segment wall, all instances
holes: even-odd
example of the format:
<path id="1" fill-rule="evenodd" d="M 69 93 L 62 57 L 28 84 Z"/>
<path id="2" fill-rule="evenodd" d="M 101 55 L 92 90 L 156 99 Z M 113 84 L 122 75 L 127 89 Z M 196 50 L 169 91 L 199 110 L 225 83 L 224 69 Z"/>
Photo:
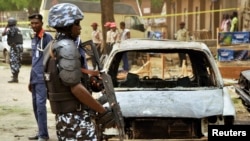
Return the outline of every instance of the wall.
<path id="1" fill-rule="evenodd" d="M 214 0 L 216 1 L 210 0 L 165 0 L 167 3 L 167 15 L 170 14 L 189 13 L 189 14 L 185 14 L 173 16 L 167 16 L 166 19 L 166 25 L 168 30 L 168 34 L 167 32 L 169 38 L 173 38 L 174 33 L 176 32 L 179 26 L 179 22 L 184 21 L 186 22 L 186 26 L 189 30 L 192 33 L 197 35 L 197 38 L 209 38 L 216 39 L 217 37 L 217 27 L 219 27 L 221 22 L 222 14 L 226 12 L 224 11 L 218 12 L 219 11 L 213 12 L 210 11 L 215 10 L 233 8 L 237 8 L 242 3 L 246 1 L 232 0 Z M 202 12 L 206 11 L 208 12 L 197 14 L 190 14 L 191 11 L 192 12 L 201 12 L 202 10 Z M 225 11 L 227 12 L 231 14 L 234 11 Z M 144 0 L 142 1 L 144 4 Z M 161 13 L 157 14 L 158 15 Z"/>

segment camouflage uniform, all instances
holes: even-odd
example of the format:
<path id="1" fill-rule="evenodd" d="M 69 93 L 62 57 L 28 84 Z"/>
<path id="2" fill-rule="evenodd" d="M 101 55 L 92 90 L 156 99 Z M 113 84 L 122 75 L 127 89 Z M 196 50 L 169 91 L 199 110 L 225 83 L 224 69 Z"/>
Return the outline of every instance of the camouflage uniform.
<path id="1" fill-rule="evenodd" d="M 23 49 L 23 45 L 21 44 L 17 44 L 19 45 L 16 45 L 12 47 L 10 47 L 10 66 L 12 74 L 19 73 L 21 66 L 22 55 Z"/>
<path id="2" fill-rule="evenodd" d="M 91 118 L 88 111 L 84 110 L 83 112 L 74 113 L 58 114 L 56 116 L 56 129 L 57 135 L 60 140 L 61 141 L 76 141 L 73 139 L 77 139 L 77 141 L 81 141 L 92 140 L 92 141 L 96 140 L 97 136 L 96 138 L 95 126 L 91 120 Z"/>
<path id="3" fill-rule="evenodd" d="M 12 80 L 8 81 L 10 83 L 18 83 L 18 76 L 21 66 L 22 55 L 23 49 L 23 40 L 21 32 L 16 26 L 16 19 L 12 18 L 9 18 L 8 20 L 8 24 L 5 30 L 2 34 L 3 35 L 7 35 L 7 40 L 8 44 L 10 47 L 10 53 L 9 51 L 10 59 L 10 64 L 11 72 L 13 75 L 13 76 Z"/>

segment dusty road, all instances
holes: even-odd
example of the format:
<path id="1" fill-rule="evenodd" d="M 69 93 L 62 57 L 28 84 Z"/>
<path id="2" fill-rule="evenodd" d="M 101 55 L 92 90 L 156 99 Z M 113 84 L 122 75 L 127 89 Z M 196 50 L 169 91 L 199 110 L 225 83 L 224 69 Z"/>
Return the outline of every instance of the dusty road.
<path id="1" fill-rule="evenodd" d="M 8 65 L 1 63 L 0 64 L 0 120 L 0 141 L 28 141 L 27 137 L 31 135 L 36 135 L 37 128 L 35 120 L 32 109 L 32 103 L 31 94 L 28 90 L 28 86 L 30 69 L 30 65 L 23 65 L 20 72 L 19 83 L 17 84 L 10 84 L 6 82 L 11 79 L 11 75 L 10 70 Z M 48 125 L 50 137 L 50 141 L 57 141 L 55 132 L 54 115 L 51 113 L 48 101 L 47 100 L 48 118 Z"/>
<path id="2" fill-rule="evenodd" d="M 0 62 L 0 89 L 1 87 L 0 94 L 0 141 L 28 141 L 27 137 L 36 133 L 37 129 L 36 123 L 33 114 L 31 100 L 31 94 L 27 88 L 29 80 L 30 66 L 28 65 L 23 65 L 21 69 L 19 80 L 19 84 L 10 84 L 6 82 L 11 79 L 11 75 L 10 71 L 9 66 Z M 229 86 L 229 88 L 232 93 L 231 95 L 236 107 L 237 113 L 237 123 L 240 124 L 249 123 L 250 119 L 250 114 L 245 110 L 237 96 L 234 92 L 234 88 Z M 47 100 L 48 118 L 48 125 L 50 137 L 50 141 L 57 141 L 55 130 L 55 123 L 54 116 L 51 112 L 48 101 Z"/>

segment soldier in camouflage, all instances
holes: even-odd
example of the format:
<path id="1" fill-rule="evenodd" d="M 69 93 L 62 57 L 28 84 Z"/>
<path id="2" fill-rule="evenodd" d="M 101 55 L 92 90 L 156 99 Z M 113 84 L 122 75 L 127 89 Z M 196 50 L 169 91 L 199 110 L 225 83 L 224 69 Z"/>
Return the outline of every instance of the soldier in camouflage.
<path id="1" fill-rule="evenodd" d="M 3 32 L 2 35 L 3 36 L 7 35 L 7 42 L 10 47 L 10 53 L 9 51 L 10 59 L 10 64 L 11 72 L 13 76 L 12 75 L 12 80 L 8 81 L 8 83 L 18 83 L 18 75 L 20 71 L 21 65 L 22 56 L 23 48 L 23 40 L 21 32 L 18 27 L 16 27 L 17 22 L 16 19 L 11 17 L 11 18 L 8 19 L 8 23 Z"/>
<path id="2" fill-rule="evenodd" d="M 59 141 L 83 141 L 90 140 L 92 141 L 97 140 L 97 135 L 95 125 L 90 115 L 90 109 L 98 113 L 97 116 L 99 120 L 104 122 L 100 123 L 105 127 L 113 126 L 113 124 L 106 125 L 106 123 L 114 122 L 112 112 L 108 108 L 104 108 L 98 101 L 93 98 L 91 94 L 82 83 L 83 69 L 86 69 L 86 59 L 77 45 L 76 42 L 79 38 L 81 28 L 80 23 L 84 16 L 81 10 L 75 5 L 68 3 L 61 3 L 53 6 L 49 11 L 48 22 L 50 26 L 56 29 L 57 33 L 54 41 L 52 41 L 44 51 L 44 58 L 43 62 L 44 68 L 44 76 L 46 85 L 48 92 L 48 98 L 50 102 L 51 111 L 55 114 L 56 124 L 56 133 Z M 87 70 L 85 72 L 91 72 L 92 75 L 99 75 L 99 71 Z"/>

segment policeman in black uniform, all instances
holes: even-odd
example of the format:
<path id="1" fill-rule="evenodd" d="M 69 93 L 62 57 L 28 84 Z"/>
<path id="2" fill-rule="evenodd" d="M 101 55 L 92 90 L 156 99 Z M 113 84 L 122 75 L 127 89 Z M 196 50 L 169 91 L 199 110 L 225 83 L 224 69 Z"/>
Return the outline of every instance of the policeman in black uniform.
<path id="1" fill-rule="evenodd" d="M 12 78 L 13 79 L 7 82 L 9 83 L 18 83 L 18 75 L 20 71 L 21 65 L 21 60 L 23 49 L 23 38 L 21 32 L 18 27 L 16 27 L 17 22 L 15 18 L 12 17 L 8 19 L 8 23 L 3 32 L 2 35 L 3 36 L 7 35 L 7 42 L 10 47 L 10 53 L 9 51 L 10 59 L 10 63 L 11 73 L 13 74 Z"/>

